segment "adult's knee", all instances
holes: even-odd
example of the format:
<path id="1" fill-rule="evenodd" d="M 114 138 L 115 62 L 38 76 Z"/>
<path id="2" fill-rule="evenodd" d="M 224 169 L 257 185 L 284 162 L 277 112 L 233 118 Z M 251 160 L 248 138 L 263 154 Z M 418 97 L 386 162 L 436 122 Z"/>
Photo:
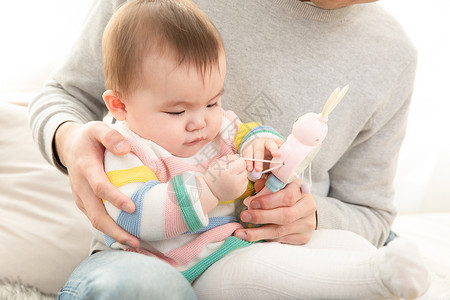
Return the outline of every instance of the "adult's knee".
<path id="1" fill-rule="evenodd" d="M 97 260 L 98 266 L 84 273 L 81 278 L 79 275 L 75 285 L 66 284 L 59 294 L 59 299 L 63 300 L 68 299 L 93 299 L 97 300 L 106 299 L 196 299 L 195 294 L 189 282 L 176 270 L 168 264 L 157 259 L 139 254 L 131 253 L 127 253 L 115 261 L 110 259 L 105 261 Z"/>

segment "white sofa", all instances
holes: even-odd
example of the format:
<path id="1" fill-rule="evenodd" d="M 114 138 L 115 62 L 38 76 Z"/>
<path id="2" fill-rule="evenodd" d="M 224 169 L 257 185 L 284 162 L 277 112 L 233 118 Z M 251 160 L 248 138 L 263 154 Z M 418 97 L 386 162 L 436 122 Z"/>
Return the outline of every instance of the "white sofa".
<path id="1" fill-rule="evenodd" d="M 88 255 L 90 240 L 90 226 L 86 218 L 76 207 L 75 203 L 72 199 L 68 177 L 63 175 L 44 160 L 36 146 L 32 140 L 26 117 L 27 113 L 27 107 L 0 102 L 0 109 L 2 113 L 0 119 L 0 242 L 0 280 L 12 282 L 17 281 L 27 285 L 34 286 L 44 293 L 55 294 L 65 281 L 70 273 L 82 259 Z"/>

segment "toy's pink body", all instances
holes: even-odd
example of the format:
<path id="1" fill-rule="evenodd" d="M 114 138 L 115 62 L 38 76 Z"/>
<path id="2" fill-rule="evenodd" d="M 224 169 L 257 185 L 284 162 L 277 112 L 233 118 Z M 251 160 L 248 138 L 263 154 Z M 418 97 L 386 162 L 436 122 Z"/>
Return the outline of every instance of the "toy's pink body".
<path id="1" fill-rule="evenodd" d="M 288 183 L 295 179 L 298 175 L 302 173 L 311 162 L 318 150 L 328 131 L 327 120 L 322 118 L 319 114 L 312 113 L 308 113 L 299 118 L 294 124 L 292 132 L 288 137 L 285 143 L 281 146 L 280 151 L 281 155 L 272 159 L 271 168 L 276 166 L 282 161 L 283 166 L 272 171 L 273 174 L 284 183 Z"/>

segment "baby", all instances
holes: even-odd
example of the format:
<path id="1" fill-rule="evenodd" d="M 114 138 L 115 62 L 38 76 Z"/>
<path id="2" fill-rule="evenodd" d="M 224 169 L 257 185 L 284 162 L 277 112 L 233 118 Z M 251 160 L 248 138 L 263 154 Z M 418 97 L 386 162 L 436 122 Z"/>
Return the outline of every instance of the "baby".
<path id="1" fill-rule="evenodd" d="M 107 107 L 117 121 L 112 127 L 121 133 L 131 145 L 132 152 L 121 157 L 106 151 L 104 159 L 105 170 L 110 181 L 134 201 L 137 210 L 131 215 L 105 202 L 106 211 L 123 228 L 140 239 L 141 248 L 132 249 L 97 231 L 93 251 L 112 249 L 137 252 L 163 260 L 177 269 L 191 282 L 223 257 L 235 253 L 238 248 L 264 247 L 272 243 L 251 243 L 232 236 L 235 230 L 242 227 L 235 215 L 235 208 L 248 196 L 254 194 L 253 183 L 248 180 L 248 171 L 262 171 L 262 162 L 247 162 L 240 158 L 270 159 L 279 155 L 278 149 L 284 140 L 273 128 L 255 123 L 242 123 L 234 113 L 221 109 L 221 97 L 224 92 L 226 65 L 224 46 L 219 33 L 207 16 L 189 0 L 173 0 L 147 1 L 129 1 L 118 10 L 108 23 L 103 36 L 103 48 L 106 91 L 103 95 Z M 347 252 L 346 261 L 337 261 L 332 274 L 324 266 L 318 269 L 317 291 L 326 292 L 325 298 L 340 297 L 332 287 L 336 284 L 327 280 L 332 276 L 340 280 L 370 276 L 372 280 L 361 282 L 362 295 L 369 297 L 415 296 L 423 292 L 427 285 L 427 270 L 421 262 L 413 263 L 409 260 L 399 260 L 405 247 L 395 246 L 379 250 L 375 250 L 361 259 L 352 261 L 352 252 Z M 395 268 L 400 269 L 402 278 L 408 278 L 418 271 L 421 283 L 411 287 L 407 284 L 418 280 L 398 282 L 390 275 Z M 294 290 L 302 283 L 293 277 L 279 278 Z M 342 288 L 349 295 L 358 293 L 352 284 Z M 356 240 L 356 244 L 367 242 L 362 238 L 352 234 L 350 240 Z M 374 262 L 383 266 L 381 272 L 372 272 Z M 301 267 L 286 265 L 294 272 L 302 272 Z M 321 262 L 320 250 L 311 260 Z M 312 300 L 317 292 L 305 296 Z M 295 251 L 303 246 L 291 246 Z M 296 260 L 295 255 L 285 260 Z M 339 230 L 332 233 L 339 237 Z M 320 233 L 311 240 L 320 238 Z M 306 297 L 299 294 L 295 297 Z"/>
<path id="2" fill-rule="evenodd" d="M 118 156 L 106 152 L 104 163 L 108 178 L 135 202 L 136 212 L 131 215 L 118 210 L 109 203 L 105 203 L 108 213 L 126 230 L 141 239 L 142 249 L 135 250 L 164 260 L 181 271 L 189 281 L 193 280 L 214 262 L 234 249 L 252 244 L 232 236 L 233 232 L 242 226 L 235 219 L 235 203 L 253 193 L 252 187 L 247 178 L 247 163 L 236 154 L 244 148 L 248 155 L 263 159 L 266 148 L 275 155 L 282 137 L 273 129 L 256 123 L 242 124 L 234 113 L 222 111 L 221 96 L 224 91 L 226 68 L 224 49 L 221 38 L 215 27 L 193 3 L 186 1 L 131 1 L 119 10 L 111 20 L 104 33 L 103 46 L 106 83 L 107 90 L 103 97 L 108 108 L 118 122 L 113 127 L 124 135 L 132 146 L 132 153 L 124 156 Z M 98 241 L 114 249 L 126 249 L 106 236 Z"/>

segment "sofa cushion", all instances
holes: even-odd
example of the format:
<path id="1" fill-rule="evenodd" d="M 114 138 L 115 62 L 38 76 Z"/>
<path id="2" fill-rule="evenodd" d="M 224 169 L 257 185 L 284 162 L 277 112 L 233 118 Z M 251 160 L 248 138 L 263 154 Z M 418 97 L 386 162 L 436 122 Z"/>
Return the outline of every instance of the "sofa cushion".
<path id="1" fill-rule="evenodd" d="M 72 271 L 88 254 L 91 237 L 91 231 L 89 221 L 77 208 L 72 197 L 68 177 L 57 171 L 54 167 L 47 163 L 32 140 L 31 135 L 27 122 L 27 108 L 9 103 L 0 102 L 0 172 L 0 278 L 11 280 L 18 280 L 24 284 L 34 286 L 46 293 L 55 293 L 61 288 Z"/>

